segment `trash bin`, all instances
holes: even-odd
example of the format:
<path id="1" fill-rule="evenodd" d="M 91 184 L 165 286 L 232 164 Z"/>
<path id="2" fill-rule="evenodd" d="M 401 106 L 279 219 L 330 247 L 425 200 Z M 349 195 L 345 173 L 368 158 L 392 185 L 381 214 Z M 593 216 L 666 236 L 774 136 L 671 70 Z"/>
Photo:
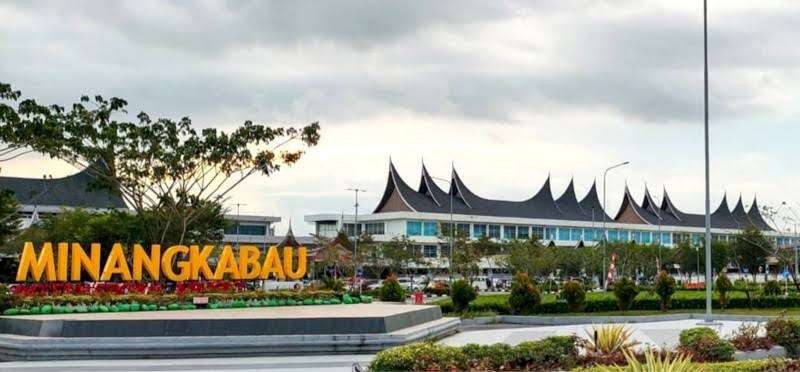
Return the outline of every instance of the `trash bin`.
<path id="1" fill-rule="evenodd" d="M 420 291 L 415 291 L 413 295 L 413 303 L 416 304 L 423 304 L 424 302 L 424 296 L 422 292 Z"/>

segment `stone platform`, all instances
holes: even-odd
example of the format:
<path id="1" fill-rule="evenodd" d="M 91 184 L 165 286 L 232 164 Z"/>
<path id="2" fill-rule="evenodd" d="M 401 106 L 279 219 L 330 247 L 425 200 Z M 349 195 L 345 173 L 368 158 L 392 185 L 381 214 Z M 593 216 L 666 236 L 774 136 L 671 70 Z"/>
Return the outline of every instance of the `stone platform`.
<path id="1" fill-rule="evenodd" d="M 337 305 L 142 312 L 65 314 L 0 317 L 0 360 L 30 360 L 191 357 L 319 354 L 376 352 L 384 348 L 418 340 L 441 337 L 455 332 L 460 322 L 457 318 L 442 318 L 439 306 L 375 303 L 371 304 Z"/>

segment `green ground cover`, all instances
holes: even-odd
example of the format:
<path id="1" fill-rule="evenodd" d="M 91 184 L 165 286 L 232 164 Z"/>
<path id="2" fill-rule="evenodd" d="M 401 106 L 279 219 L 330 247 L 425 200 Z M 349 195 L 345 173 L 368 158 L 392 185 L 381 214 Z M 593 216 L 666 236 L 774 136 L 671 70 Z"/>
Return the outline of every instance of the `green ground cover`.
<path id="1" fill-rule="evenodd" d="M 532 314 L 550 314 L 579 315 L 587 313 L 598 315 L 648 315 L 661 313 L 658 296 L 652 292 L 646 291 L 639 293 L 629 311 L 623 313 L 619 311 L 615 297 L 611 292 L 593 292 L 587 293 L 583 312 L 571 313 L 567 307 L 566 302 L 559 300 L 556 294 L 542 294 L 542 300 Z M 756 293 L 750 293 L 751 297 L 748 301 L 746 293 L 741 291 L 732 291 L 727 293 L 728 301 L 728 306 L 723 312 L 720 308 L 717 293 L 713 293 L 712 300 L 713 307 L 717 313 L 757 315 L 776 315 L 785 310 L 790 314 L 800 314 L 800 296 L 794 295 L 785 298 L 781 296 L 766 296 Z M 467 314 L 496 314 L 503 315 L 512 314 L 508 301 L 509 293 L 481 295 L 470 303 Z M 672 296 L 668 313 L 694 313 L 705 310 L 705 291 L 680 290 Z M 448 299 L 442 299 L 433 302 L 433 304 L 440 305 L 444 313 L 453 313 L 452 302 Z"/>

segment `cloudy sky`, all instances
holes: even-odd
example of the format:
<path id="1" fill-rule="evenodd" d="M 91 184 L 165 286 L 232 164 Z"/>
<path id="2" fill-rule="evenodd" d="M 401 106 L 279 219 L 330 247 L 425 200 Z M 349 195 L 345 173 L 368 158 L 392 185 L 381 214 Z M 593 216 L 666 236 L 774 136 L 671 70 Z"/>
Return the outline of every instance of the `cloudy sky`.
<path id="1" fill-rule="evenodd" d="M 301 125 L 318 120 L 323 127 L 321 143 L 295 166 L 271 177 L 252 177 L 229 201 L 245 203 L 241 213 L 283 216 L 282 234 L 290 217 L 296 232 L 309 233 L 304 214 L 352 212 L 352 195 L 344 188 L 355 186 L 368 190 L 362 201 L 362 211 L 371 211 L 381 195 L 390 156 L 407 182 L 416 186 L 423 158 L 433 176 L 449 177 L 451 162 L 474 192 L 487 197 L 521 200 L 536 192 L 549 172 L 556 197 L 573 176 L 580 197 L 607 166 L 627 159 L 631 164 L 609 176 L 609 210 L 616 211 L 626 181 L 640 199 L 646 182 L 657 199 L 665 186 L 678 206 L 688 212 L 703 212 L 702 1 L 580 0 L 468 2 L 463 1 L 337 1 L 67 2 L 0 2 L 0 80 L 43 102 L 69 104 L 85 93 L 127 98 L 132 112 L 145 111 L 160 118 L 190 116 L 198 127 L 232 128 L 247 119 L 265 123 Z M 795 1 L 757 1 L 709 0 L 709 35 L 712 201 L 715 208 L 725 191 L 734 199 L 741 193 L 748 204 L 756 194 L 761 204 L 776 205 L 786 200 L 800 214 L 797 145 L 800 138 L 800 50 L 795 46 L 800 32 L 800 5 Z M 30 155 L 3 166 L 4 175 L 39 177 L 43 174 L 65 175 L 75 171 L 68 165 Z"/>

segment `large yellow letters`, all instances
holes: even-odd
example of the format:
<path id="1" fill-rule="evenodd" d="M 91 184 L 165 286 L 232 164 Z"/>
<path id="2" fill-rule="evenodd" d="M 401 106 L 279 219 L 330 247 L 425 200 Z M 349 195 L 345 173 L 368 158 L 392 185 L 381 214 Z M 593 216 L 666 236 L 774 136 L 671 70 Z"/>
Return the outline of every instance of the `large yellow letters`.
<path id="1" fill-rule="evenodd" d="M 280 280 L 290 279 L 297 280 L 305 276 L 307 268 L 307 248 L 299 247 L 296 251 L 291 247 L 284 247 L 281 257 L 277 246 L 271 246 L 263 257 L 259 248 L 253 245 L 243 245 L 236 249 L 227 244 L 221 251 L 215 268 L 208 264 L 215 247 L 211 245 L 193 245 L 189 246 L 179 245 L 171 246 L 162 252 L 161 245 L 153 244 L 148 252 L 141 244 L 133 244 L 129 262 L 122 244 L 117 243 L 112 246 L 105 261 L 101 263 L 101 246 L 97 243 L 92 243 L 89 255 L 79 243 L 58 242 L 55 252 L 52 242 L 44 242 L 38 254 L 32 242 L 25 242 L 16 277 L 17 281 L 79 281 L 88 279 L 94 281 L 109 281 L 116 275 L 124 281 L 145 279 L 145 275 L 152 280 L 160 280 L 162 277 L 172 281 L 196 280 L 200 279 L 219 280 L 228 278 L 234 280 L 246 280 L 274 278 Z M 83 277 L 85 272 L 89 278 Z"/>

